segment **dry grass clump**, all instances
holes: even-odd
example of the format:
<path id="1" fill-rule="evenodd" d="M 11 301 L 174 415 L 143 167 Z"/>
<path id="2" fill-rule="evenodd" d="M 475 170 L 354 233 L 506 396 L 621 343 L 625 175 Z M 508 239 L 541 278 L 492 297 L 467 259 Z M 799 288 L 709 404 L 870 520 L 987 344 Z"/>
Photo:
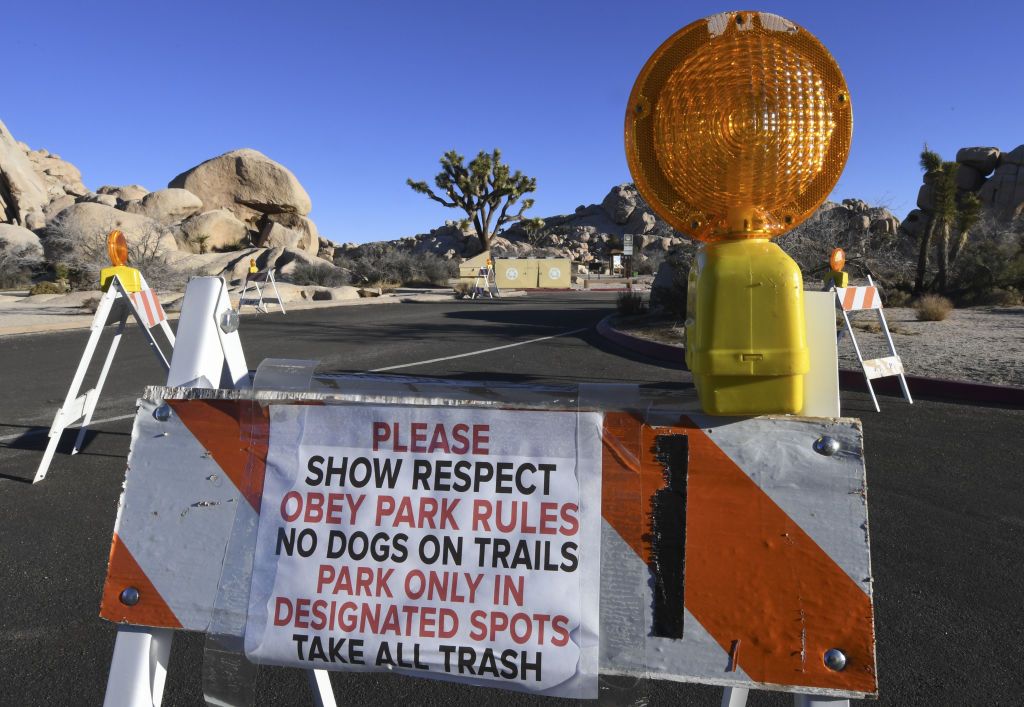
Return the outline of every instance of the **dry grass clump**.
<path id="1" fill-rule="evenodd" d="M 619 294 L 617 300 L 617 310 L 619 314 L 627 316 L 642 314 L 646 309 L 643 296 L 640 292 L 627 291 Z"/>
<path id="2" fill-rule="evenodd" d="M 934 294 L 927 294 L 920 297 L 915 303 L 914 307 L 917 312 L 917 319 L 920 321 L 941 321 L 946 319 L 953 309 L 953 303 L 948 299 L 940 295 Z"/>
<path id="3" fill-rule="evenodd" d="M 911 305 L 912 295 L 907 291 L 893 288 L 884 293 L 883 298 L 885 307 L 889 308 L 906 307 Z"/>

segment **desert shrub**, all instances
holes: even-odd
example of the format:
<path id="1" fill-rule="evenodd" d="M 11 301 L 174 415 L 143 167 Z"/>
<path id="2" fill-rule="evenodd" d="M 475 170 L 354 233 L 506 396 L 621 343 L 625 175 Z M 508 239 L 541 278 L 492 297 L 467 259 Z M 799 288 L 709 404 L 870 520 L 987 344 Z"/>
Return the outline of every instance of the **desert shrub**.
<path id="1" fill-rule="evenodd" d="M 23 247 L 19 248 L 11 246 L 6 239 L 0 239 L 0 289 L 26 287 L 30 285 L 32 272 L 38 260 L 37 250 L 30 247 Z"/>
<path id="2" fill-rule="evenodd" d="M 61 283 L 50 281 L 43 281 L 34 285 L 29 291 L 29 295 L 58 294 L 63 294 L 67 292 L 67 287 Z"/>
<path id="3" fill-rule="evenodd" d="M 884 294 L 883 300 L 886 307 L 907 307 L 911 305 L 913 297 L 909 288 L 904 289 L 898 286 L 894 286 L 887 289 Z"/>
<path id="4" fill-rule="evenodd" d="M 82 308 L 90 313 L 95 314 L 98 308 L 101 298 L 99 297 L 91 297 L 84 300 L 81 305 Z"/>
<path id="5" fill-rule="evenodd" d="M 420 264 L 421 270 L 425 283 L 433 285 L 445 286 L 451 278 L 458 276 L 458 265 L 453 261 L 447 260 L 432 254 L 428 254 L 428 257 L 424 258 Z"/>
<path id="6" fill-rule="evenodd" d="M 213 247 L 211 252 L 220 253 L 236 252 L 253 247 L 252 240 L 248 235 L 237 242 Z"/>
<path id="7" fill-rule="evenodd" d="M 302 262 L 297 264 L 290 276 L 290 280 L 296 285 L 313 285 L 329 287 L 339 287 L 349 284 L 348 273 L 343 269 L 327 263 L 318 263 L 314 264 Z"/>
<path id="8" fill-rule="evenodd" d="M 107 253 L 106 241 L 108 234 L 117 227 L 112 221 L 97 232 L 86 236 L 66 227 L 58 214 L 45 230 L 43 237 L 48 256 L 59 273 L 62 268 L 70 285 L 75 290 L 96 288 L 99 282 L 100 269 L 110 265 Z M 141 271 L 149 286 L 158 290 L 174 289 L 184 284 L 184 279 L 169 263 L 163 241 L 168 231 L 157 223 L 142 231 L 132 231 L 128 236 L 128 264 Z"/>
<path id="9" fill-rule="evenodd" d="M 461 299 L 468 296 L 473 289 L 472 283 L 464 281 L 459 281 L 452 286 L 457 299 Z"/>
<path id="10" fill-rule="evenodd" d="M 974 306 L 1017 306 L 1023 304 L 1024 300 L 1020 291 L 1013 287 L 999 288 L 997 287 L 978 293 L 970 299 L 969 305 Z"/>
<path id="11" fill-rule="evenodd" d="M 643 313 L 646 309 L 642 293 L 631 291 L 627 291 L 618 294 L 616 305 L 618 313 L 625 316 L 635 315 Z"/>
<path id="12" fill-rule="evenodd" d="M 335 264 L 350 269 L 355 280 L 373 286 L 420 285 L 430 284 L 443 286 L 447 284 L 449 279 L 458 275 L 458 267 L 456 263 L 429 253 L 417 255 L 382 246 L 363 249 L 358 257 L 353 258 L 341 257 L 335 259 Z"/>
<path id="13" fill-rule="evenodd" d="M 917 312 L 917 319 L 920 321 L 941 321 L 946 319 L 953 309 L 953 303 L 948 299 L 940 295 L 932 294 L 927 294 L 922 296 L 915 302 L 914 307 Z"/>
<path id="14" fill-rule="evenodd" d="M 960 300 L 964 300 L 973 304 L 975 299 L 983 299 L 983 295 L 998 289 L 1013 288 L 1019 290 L 1024 288 L 1024 224 L 1005 224 L 986 218 L 975 229 L 955 264 L 951 279 L 952 293 Z"/>

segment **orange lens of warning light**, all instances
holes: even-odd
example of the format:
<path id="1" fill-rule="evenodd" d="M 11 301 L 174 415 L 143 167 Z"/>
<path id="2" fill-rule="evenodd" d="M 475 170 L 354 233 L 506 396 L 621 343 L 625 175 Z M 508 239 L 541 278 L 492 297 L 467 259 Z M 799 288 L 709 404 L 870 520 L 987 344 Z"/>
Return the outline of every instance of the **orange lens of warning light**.
<path id="1" fill-rule="evenodd" d="M 656 212 L 677 229 L 701 241 L 779 236 L 810 216 L 832 190 L 847 160 L 852 134 L 852 113 L 846 83 L 834 59 L 813 35 L 788 20 L 769 13 L 726 12 L 694 22 L 670 37 L 648 60 L 632 89 L 625 124 L 627 160 L 638 190 Z"/>
<path id="2" fill-rule="evenodd" d="M 842 248 L 837 248 L 832 251 L 829 261 L 831 270 L 837 272 L 842 271 L 845 265 L 845 253 Z"/>
<path id="3" fill-rule="evenodd" d="M 126 239 L 123 233 L 118 230 L 112 230 L 107 237 L 107 250 L 109 259 L 113 266 L 123 266 L 127 265 L 128 259 L 128 249 Z"/>

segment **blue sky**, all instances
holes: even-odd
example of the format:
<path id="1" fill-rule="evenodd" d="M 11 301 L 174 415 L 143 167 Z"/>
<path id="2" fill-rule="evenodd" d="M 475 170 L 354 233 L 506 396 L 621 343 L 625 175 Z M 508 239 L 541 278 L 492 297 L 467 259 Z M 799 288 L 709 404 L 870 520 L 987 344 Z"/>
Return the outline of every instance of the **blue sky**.
<path id="1" fill-rule="evenodd" d="M 452 147 L 467 155 L 500 146 L 510 165 L 538 179 L 534 216 L 571 212 L 576 206 L 600 201 L 612 185 L 630 180 L 623 150 L 623 111 L 636 74 L 659 43 L 688 22 L 721 11 L 749 8 L 713 2 L 593 2 L 552 0 L 512 2 L 209 2 L 101 4 L 10 2 L 4 9 L 5 78 L 0 117 L 19 140 L 60 154 L 81 168 L 86 185 L 139 183 L 154 190 L 188 167 L 228 150 L 251 146 L 291 168 L 311 195 L 314 217 L 323 235 L 337 242 L 390 239 L 427 231 L 458 214 L 410 191 L 405 178 L 432 180 L 440 153 Z M 757 8 L 783 15 L 813 32 L 835 56 L 850 85 L 855 133 L 850 160 L 832 198 L 856 197 L 889 206 L 901 219 L 913 206 L 920 180 L 917 157 L 924 141 L 950 160 L 961 145 L 993 145 L 1009 150 L 1024 141 L 1024 3 L 1020 2 L 760 2 Z"/>

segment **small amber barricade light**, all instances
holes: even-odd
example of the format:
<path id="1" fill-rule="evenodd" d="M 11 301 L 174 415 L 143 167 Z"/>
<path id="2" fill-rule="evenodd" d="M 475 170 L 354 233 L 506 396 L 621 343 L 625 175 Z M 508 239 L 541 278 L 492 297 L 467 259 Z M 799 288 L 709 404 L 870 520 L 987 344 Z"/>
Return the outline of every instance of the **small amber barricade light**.
<path id="1" fill-rule="evenodd" d="M 848 273 L 844 272 L 845 262 L 845 253 L 843 249 L 839 248 L 835 248 L 830 255 L 829 262 L 830 271 L 825 280 L 826 288 L 833 286 L 840 288 L 845 288 L 848 284 Z"/>
<path id="2" fill-rule="evenodd" d="M 107 253 L 112 265 L 102 269 L 100 281 L 102 291 L 107 291 L 113 279 L 116 275 L 127 292 L 139 292 L 142 288 L 140 272 L 136 269 L 128 266 L 128 250 L 127 241 L 123 233 L 119 230 L 113 230 L 108 235 L 106 241 Z"/>

